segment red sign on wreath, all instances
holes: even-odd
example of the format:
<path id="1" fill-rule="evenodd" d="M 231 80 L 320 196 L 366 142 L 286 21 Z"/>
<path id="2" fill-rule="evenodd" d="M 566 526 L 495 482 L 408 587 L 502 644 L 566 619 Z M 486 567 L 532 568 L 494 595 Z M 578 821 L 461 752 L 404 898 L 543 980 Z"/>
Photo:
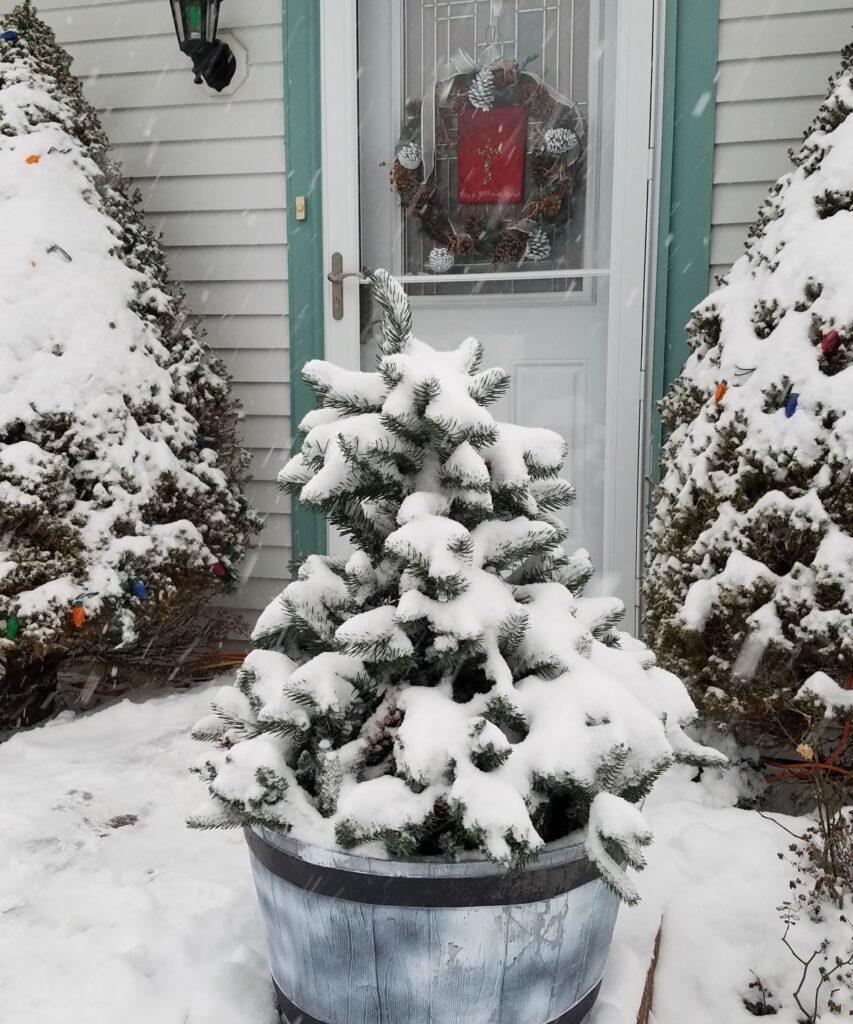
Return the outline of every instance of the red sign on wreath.
<path id="1" fill-rule="evenodd" d="M 458 136 L 457 155 L 459 204 L 516 203 L 523 201 L 526 139 L 526 108 L 522 106 L 496 107 L 489 111 L 466 109 L 458 113 Z"/>

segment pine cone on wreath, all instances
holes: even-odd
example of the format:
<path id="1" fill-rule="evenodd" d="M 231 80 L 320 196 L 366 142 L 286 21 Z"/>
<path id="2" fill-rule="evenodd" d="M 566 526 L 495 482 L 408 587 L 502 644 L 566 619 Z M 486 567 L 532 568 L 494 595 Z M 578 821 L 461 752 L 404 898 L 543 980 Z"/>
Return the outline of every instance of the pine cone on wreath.
<path id="1" fill-rule="evenodd" d="M 450 247 L 452 253 L 456 256 L 463 257 L 471 255 L 474 251 L 475 247 L 475 242 L 470 234 L 461 234 L 454 237 Z"/>
<path id="2" fill-rule="evenodd" d="M 429 269 L 436 274 L 443 274 L 451 270 L 454 264 L 454 258 L 449 248 L 443 247 L 434 247 L 429 254 L 428 261 Z"/>
<path id="3" fill-rule="evenodd" d="M 548 259 L 551 254 L 551 245 L 550 240 L 545 230 L 541 228 L 536 228 L 530 235 L 528 239 L 524 258 L 533 261 L 540 261 Z"/>
<path id="4" fill-rule="evenodd" d="M 505 264 L 518 263 L 524 258 L 527 240 L 527 236 L 522 232 L 515 229 L 508 229 L 498 240 L 493 250 L 492 259 L 493 264 Z"/>
<path id="5" fill-rule="evenodd" d="M 479 71 L 472 81 L 469 87 L 468 97 L 471 105 L 478 109 L 485 111 L 491 110 L 495 102 L 495 89 L 494 74 L 491 68 L 485 67 Z"/>
<path id="6" fill-rule="evenodd" d="M 562 191 L 558 191 L 544 196 L 535 203 L 531 212 L 531 216 L 543 216 L 549 219 L 554 219 L 558 217 L 563 210 L 564 196 Z"/>
<path id="7" fill-rule="evenodd" d="M 397 155 L 397 161 L 406 169 L 412 171 L 417 169 L 422 162 L 422 151 L 419 143 L 414 141 L 406 144 L 401 147 Z"/>
<path id="8" fill-rule="evenodd" d="M 575 132 L 567 128 L 554 128 L 545 132 L 544 142 L 547 152 L 557 156 L 567 153 L 578 145 L 578 138 Z"/>
<path id="9" fill-rule="evenodd" d="M 420 180 L 418 175 L 414 171 L 407 168 L 402 165 L 399 160 L 395 160 L 390 171 L 390 178 L 392 185 L 398 194 L 405 197 L 420 185 Z"/>

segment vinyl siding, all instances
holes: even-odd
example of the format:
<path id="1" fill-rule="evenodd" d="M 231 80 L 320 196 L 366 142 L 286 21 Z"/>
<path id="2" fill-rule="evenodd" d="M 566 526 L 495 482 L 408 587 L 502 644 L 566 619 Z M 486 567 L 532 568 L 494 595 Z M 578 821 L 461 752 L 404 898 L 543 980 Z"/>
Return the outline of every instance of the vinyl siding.
<path id="1" fill-rule="evenodd" d="M 290 411 L 281 0 L 246 0 L 222 4 L 221 29 L 231 31 L 249 52 L 250 77 L 233 97 L 214 97 L 193 82 L 189 62 L 178 50 L 167 0 L 40 0 L 39 9 L 74 58 L 73 71 L 84 79 L 86 94 L 101 112 L 117 157 L 140 188 L 150 223 L 162 233 L 174 278 L 184 285 L 190 306 L 202 319 L 209 341 L 227 363 L 245 412 L 244 437 L 253 454 L 250 498 L 267 519 L 258 549 L 248 556 L 248 578 L 237 596 L 222 599 L 221 604 L 244 614 L 247 624 L 280 589 L 290 558 L 290 506 L 273 482 L 290 446 Z"/>
<path id="2" fill-rule="evenodd" d="M 747 230 L 771 184 L 789 169 L 788 148 L 798 144 L 826 91 L 827 79 L 840 67 L 839 48 L 853 38 L 853 2 L 849 0 L 720 0 L 720 21 L 712 225 L 710 253 L 711 276 L 726 272 L 743 250 Z"/>

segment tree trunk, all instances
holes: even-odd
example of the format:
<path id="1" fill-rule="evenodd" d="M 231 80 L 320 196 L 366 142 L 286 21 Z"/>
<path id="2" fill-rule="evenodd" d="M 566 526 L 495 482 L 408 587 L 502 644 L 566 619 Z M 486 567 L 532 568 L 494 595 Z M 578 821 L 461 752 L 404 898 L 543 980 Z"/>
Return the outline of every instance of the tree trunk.
<path id="1" fill-rule="evenodd" d="M 13 654 L 7 657 L 4 674 L 0 675 L 0 733 L 38 724 L 48 718 L 54 709 L 58 684 L 58 669 L 63 659 L 63 655 L 51 654 L 37 661 L 23 661 Z"/>

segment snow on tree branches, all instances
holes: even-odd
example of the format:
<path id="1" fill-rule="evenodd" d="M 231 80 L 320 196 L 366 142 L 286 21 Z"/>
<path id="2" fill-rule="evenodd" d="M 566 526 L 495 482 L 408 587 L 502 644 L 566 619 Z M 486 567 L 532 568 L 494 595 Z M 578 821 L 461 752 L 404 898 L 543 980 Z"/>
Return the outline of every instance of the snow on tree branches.
<path id="1" fill-rule="evenodd" d="M 721 286 L 694 310 L 687 332 L 693 352 L 663 403 L 663 421 L 669 436 L 663 451 L 663 476 L 649 533 L 646 584 L 648 640 L 664 665 L 684 678 L 704 717 L 732 726 L 743 740 L 796 746 L 806 722 L 796 695 L 817 671 L 829 675 L 839 695 L 849 684 L 853 670 L 853 384 L 853 290 L 853 47 L 843 54 L 843 65 L 793 161 L 796 167 L 773 186 L 750 233 L 746 251 Z"/>
<path id="2" fill-rule="evenodd" d="M 108 141 L 70 68 L 71 60 L 27 1 L 6 17 L 0 49 L 0 190 L 3 200 L 0 278 L 0 719 L 26 719 L 35 706 L 49 701 L 58 662 L 73 652 L 98 653 L 167 635 L 175 618 L 185 623 L 222 584 L 210 567 L 231 571 L 256 523 L 240 493 L 247 461 L 236 440 L 236 414 L 228 384 L 182 306 L 182 295 L 169 283 L 163 249 L 143 220 L 139 201 L 108 156 Z"/>
<path id="3" fill-rule="evenodd" d="M 412 336 L 408 300 L 399 284 L 380 270 L 373 283 L 385 320 L 377 373 L 345 371 L 325 362 L 308 363 L 304 375 L 318 397 L 318 408 L 305 418 L 303 447 L 279 475 L 284 489 L 321 512 L 352 540 L 353 552 L 346 562 L 314 554 L 302 564 L 297 577 L 260 617 L 253 634 L 256 647 L 195 734 L 218 745 L 196 765 L 210 790 L 210 801 L 191 821 L 200 827 L 258 823 L 327 847 L 357 848 L 367 853 L 457 855 L 468 849 L 518 866 L 545 844 L 584 827 L 596 807 L 591 855 L 606 866 L 605 879 L 631 901 L 636 895 L 620 863 L 638 864 L 648 833 L 635 806 L 672 761 L 720 760 L 691 742 L 681 729 L 695 711 L 679 680 L 658 668 L 644 646 L 614 630 L 622 609 L 616 599 L 584 599 L 580 594 L 592 571 L 587 552 L 564 553 L 565 528 L 554 513 L 572 500 L 573 489 L 558 477 L 565 455 L 564 441 L 551 431 L 497 423 L 487 408 L 509 383 L 503 370 L 480 370 L 480 343 L 468 338 L 456 351 L 440 352 Z"/>

